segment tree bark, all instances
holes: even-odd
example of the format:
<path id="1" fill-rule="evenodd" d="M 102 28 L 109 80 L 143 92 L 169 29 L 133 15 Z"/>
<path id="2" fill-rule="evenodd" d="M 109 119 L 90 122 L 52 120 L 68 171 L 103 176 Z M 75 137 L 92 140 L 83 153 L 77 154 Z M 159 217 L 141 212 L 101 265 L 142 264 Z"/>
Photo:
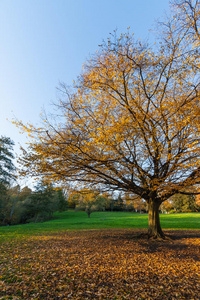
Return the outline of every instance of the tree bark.
<path id="1" fill-rule="evenodd" d="M 88 209 L 87 208 L 86 212 L 88 216 L 89 219 L 90 217 L 91 211 Z"/>
<path id="2" fill-rule="evenodd" d="M 164 239 L 165 237 L 165 236 L 161 228 L 159 214 L 159 207 L 161 203 L 155 200 L 158 200 L 156 199 L 151 199 L 148 204 L 148 219 L 149 223 L 148 228 L 148 237 L 151 238 L 151 237 L 157 239 L 155 238 L 160 238 Z"/>

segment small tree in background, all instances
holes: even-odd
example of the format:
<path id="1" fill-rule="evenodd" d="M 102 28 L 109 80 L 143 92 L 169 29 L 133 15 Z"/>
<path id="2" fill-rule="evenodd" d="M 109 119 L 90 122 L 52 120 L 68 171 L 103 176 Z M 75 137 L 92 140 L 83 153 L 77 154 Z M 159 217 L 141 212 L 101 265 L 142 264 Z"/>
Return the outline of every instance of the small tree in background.
<path id="1" fill-rule="evenodd" d="M 84 210 L 87 214 L 89 219 L 92 212 L 101 210 L 105 210 L 105 206 L 106 198 L 99 194 L 99 192 L 90 190 L 84 189 L 77 194 L 77 197 L 78 203 L 76 207 L 76 210 Z"/>

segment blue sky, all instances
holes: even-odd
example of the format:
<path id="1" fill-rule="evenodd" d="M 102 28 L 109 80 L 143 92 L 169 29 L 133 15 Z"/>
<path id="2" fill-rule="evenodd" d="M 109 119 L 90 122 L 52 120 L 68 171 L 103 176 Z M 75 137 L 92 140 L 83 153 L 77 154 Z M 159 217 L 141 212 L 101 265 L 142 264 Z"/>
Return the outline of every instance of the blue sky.
<path id="1" fill-rule="evenodd" d="M 153 25 L 155 20 L 162 17 L 164 13 L 169 11 L 169 0 L 0 0 L 0 129 L 0 135 L 8 136 L 16 143 L 15 152 L 19 154 L 19 143 L 23 146 L 27 140 L 25 134 L 21 135 L 18 130 L 11 122 L 14 117 L 25 122 L 37 123 L 41 120 L 39 116 L 43 108 L 48 112 L 52 109 L 52 102 L 56 102 L 57 98 L 56 88 L 61 81 L 70 86 L 81 71 L 82 65 L 89 56 L 97 50 L 103 39 L 107 39 L 110 33 L 117 28 L 119 34 L 126 31 L 130 26 L 130 32 L 134 32 L 136 38 L 147 39 L 149 35 L 149 30 Z"/>

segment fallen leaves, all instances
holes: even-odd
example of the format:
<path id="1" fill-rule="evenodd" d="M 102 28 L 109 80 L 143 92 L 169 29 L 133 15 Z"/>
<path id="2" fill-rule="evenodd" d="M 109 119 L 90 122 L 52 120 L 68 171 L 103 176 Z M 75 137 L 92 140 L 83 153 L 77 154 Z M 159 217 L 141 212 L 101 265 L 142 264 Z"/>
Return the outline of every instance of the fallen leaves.
<path id="1" fill-rule="evenodd" d="M 134 237 L 135 231 L 127 230 L 99 230 L 71 231 L 64 233 L 47 234 L 43 236 L 36 236 L 20 239 L 2 244 L 0 248 L 1 253 L 0 266 L 0 299 L 195 299 L 199 299 L 200 289 L 200 231 L 167 231 L 174 241 L 153 241 L 142 238 L 138 239 Z"/>

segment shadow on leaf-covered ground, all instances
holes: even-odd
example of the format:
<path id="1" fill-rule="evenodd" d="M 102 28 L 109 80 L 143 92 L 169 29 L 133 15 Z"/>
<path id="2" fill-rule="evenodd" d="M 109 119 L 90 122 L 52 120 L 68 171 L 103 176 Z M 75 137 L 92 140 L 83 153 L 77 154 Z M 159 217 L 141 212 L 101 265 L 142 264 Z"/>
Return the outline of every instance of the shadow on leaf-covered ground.
<path id="1" fill-rule="evenodd" d="M 0 299 L 43 299 L 161 299 L 199 299 L 200 289 L 200 265 L 199 261 L 200 255 L 200 231 L 168 230 L 164 232 L 171 237 L 172 241 L 156 241 L 143 238 L 137 239 L 133 237 L 137 234 L 142 232 L 129 229 L 116 230 L 94 230 L 72 231 L 39 236 L 35 236 L 5 243 L 0 246 L 1 255 L 0 278 Z"/>

